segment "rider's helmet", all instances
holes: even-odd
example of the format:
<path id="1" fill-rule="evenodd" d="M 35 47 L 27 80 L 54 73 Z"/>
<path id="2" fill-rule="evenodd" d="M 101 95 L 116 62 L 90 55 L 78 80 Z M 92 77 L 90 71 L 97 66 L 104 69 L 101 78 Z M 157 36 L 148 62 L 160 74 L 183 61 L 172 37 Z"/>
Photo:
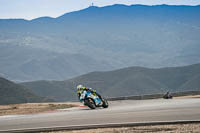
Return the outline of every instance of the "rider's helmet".
<path id="1" fill-rule="evenodd" d="M 81 90 L 83 87 L 83 85 L 78 85 L 77 88 L 77 90 Z"/>

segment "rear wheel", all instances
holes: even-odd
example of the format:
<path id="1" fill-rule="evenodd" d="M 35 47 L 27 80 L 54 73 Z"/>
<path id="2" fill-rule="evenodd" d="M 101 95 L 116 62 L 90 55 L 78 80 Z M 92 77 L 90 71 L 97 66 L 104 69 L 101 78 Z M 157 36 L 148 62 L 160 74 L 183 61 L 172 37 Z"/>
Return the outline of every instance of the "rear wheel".
<path id="1" fill-rule="evenodd" d="M 102 105 L 103 108 L 108 108 L 109 104 L 108 106 L 108 103 L 106 99 L 102 99 L 103 104 Z"/>
<path id="2" fill-rule="evenodd" d="M 96 108 L 94 101 L 92 99 L 88 99 L 86 100 L 85 101 L 85 106 L 86 104 L 89 108 L 94 109 Z"/>

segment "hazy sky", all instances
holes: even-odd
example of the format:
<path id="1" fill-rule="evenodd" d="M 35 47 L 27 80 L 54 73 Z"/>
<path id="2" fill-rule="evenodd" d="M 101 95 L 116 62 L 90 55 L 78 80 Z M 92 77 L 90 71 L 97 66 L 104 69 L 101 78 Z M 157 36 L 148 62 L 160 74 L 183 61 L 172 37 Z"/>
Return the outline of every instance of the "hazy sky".
<path id="1" fill-rule="evenodd" d="M 0 0 L 0 18 L 20 18 L 31 19 L 43 16 L 47 16 L 56 17 L 61 15 L 67 12 L 69 12 L 86 8 L 92 3 L 96 6 L 103 6 L 117 4 L 124 4 L 129 5 L 136 4 L 155 5 L 159 4 L 180 5 L 200 5 L 200 0 Z"/>

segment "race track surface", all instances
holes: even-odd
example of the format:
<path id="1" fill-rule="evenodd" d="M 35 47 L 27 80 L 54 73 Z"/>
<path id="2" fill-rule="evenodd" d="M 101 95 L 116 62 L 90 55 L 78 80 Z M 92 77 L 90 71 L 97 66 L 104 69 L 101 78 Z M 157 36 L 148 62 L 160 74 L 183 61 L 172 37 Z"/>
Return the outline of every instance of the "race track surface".
<path id="1" fill-rule="evenodd" d="M 135 100 L 113 101 L 108 103 L 110 104 L 109 108 L 105 109 L 100 108 L 95 110 L 92 110 L 86 107 L 77 107 L 69 109 L 46 113 L 23 115 L 0 116 L 0 131 L 7 130 L 16 129 L 39 128 L 67 126 L 68 127 L 73 126 L 95 124 L 119 123 L 136 122 L 147 122 L 166 121 L 189 120 L 200 120 L 200 99 L 196 98 L 190 98 L 185 99 L 178 99 L 166 100 L 162 99 L 148 100 Z"/>

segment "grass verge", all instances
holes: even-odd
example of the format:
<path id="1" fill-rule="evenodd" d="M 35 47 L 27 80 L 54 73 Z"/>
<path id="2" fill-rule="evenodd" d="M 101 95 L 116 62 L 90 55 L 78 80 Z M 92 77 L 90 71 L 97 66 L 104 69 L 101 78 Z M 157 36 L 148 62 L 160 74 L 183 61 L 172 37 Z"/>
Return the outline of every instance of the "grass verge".
<path id="1" fill-rule="evenodd" d="M 43 112 L 52 111 L 59 109 L 62 109 L 74 107 L 78 106 L 75 104 L 69 104 L 61 103 L 63 104 L 53 103 L 28 103 L 26 104 L 21 104 L 5 105 L 0 105 L 0 116 L 7 115 L 11 115 L 28 114 L 39 113 Z"/>

